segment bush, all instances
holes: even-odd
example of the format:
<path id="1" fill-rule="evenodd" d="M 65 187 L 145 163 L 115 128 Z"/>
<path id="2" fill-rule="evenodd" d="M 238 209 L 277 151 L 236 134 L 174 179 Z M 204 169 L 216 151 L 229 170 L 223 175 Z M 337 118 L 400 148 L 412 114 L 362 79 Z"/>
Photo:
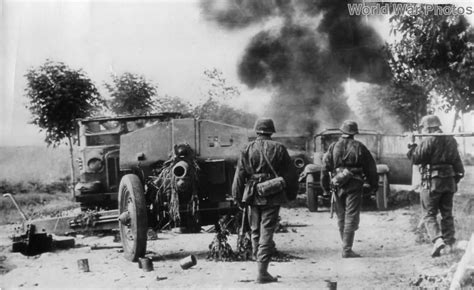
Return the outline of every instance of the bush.
<path id="1" fill-rule="evenodd" d="M 59 180 L 49 183 L 44 183 L 40 181 L 35 180 L 25 181 L 16 181 L 0 180 L 0 192 L 5 193 L 10 193 L 15 194 L 22 193 L 20 194 L 33 193 L 45 193 L 52 194 L 59 193 L 68 192 L 68 177 L 66 177 Z"/>

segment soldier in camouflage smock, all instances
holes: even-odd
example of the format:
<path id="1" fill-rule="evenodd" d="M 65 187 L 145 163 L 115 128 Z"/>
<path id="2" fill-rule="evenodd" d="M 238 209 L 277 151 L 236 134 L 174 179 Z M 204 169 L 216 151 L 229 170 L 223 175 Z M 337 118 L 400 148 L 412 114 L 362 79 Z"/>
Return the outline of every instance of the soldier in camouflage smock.
<path id="1" fill-rule="evenodd" d="M 343 123 L 340 129 L 343 134 L 337 142 L 331 144 L 323 159 L 323 167 L 321 173 L 321 185 L 327 194 L 330 190 L 331 186 L 335 186 L 336 211 L 340 235 L 343 243 L 342 258 L 354 258 L 361 256 L 355 253 L 352 249 L 355 233 L 359 226 L 360 216 L 360 212 L 364 181 L 367 181 L 372 191 L 376 191 L 378 187 L 378 178 L 375 160 L 365 145 L 354 139 L 354 135 L 359 133 L 357 123 L 353 121 L 348 120 Z"/>
<path id="2" fill-rule="evenodd" d="M 452 211 L 453 203 L 453 196 L 457 189 L 457 183 L 461 180 L 464 175 L 464 168 L 457 147 L 457 143 L 453 136 L 430 136 L 423 139 L 418 147 L 417 144 L 409 144 L 408 158 L 412 160 L 413 164 L 420 165 L 420 170 L 422 174 L 422 180 L 421 201 L 424 214 L 423 220 L 428 233 L 434 245 L 431 254 L 434 257 L 439 256 L 442 249 L 446 247 L 451 248 L 455 241 L 455 231 Z M 422 119 L 421 124 L 423 133 L 442 133 L 440 128 L 441 123 L 438 117 L 434 115 L 427 115 Z M 441 224 L 439 225 L 437 219 L 438 210 L 441 214 Z"/>
<path id="3" fill-rule="evenodd" d="M 273 236 L 278 221 L 280 206 L 288 201 L 296 198 L 298 186 L 296 169 L 293 164 L 285 146 L 271 139 L 271 135 L 275 132 L 273 121 L 270 119 L 263 118 L 258 120 L 255 125 L 255 130 L 257 134 L 256 140 L 248 144 L 241 154 L 238 163 L 233 183 L 232 190 L 234 200 L 242 207 L 249 206 L 249 217 L 253 250 L 256 255 L 258 264 L 258 274 L 256 282 L 261 283 L 274 282 L 278 280 L 268 273 L 268 266 L 275 247 Z M 275 178 L 275 173 L 280 177 L 284 178 L 286 185 L 285 190 L 276 193 L 265 197 L 256 192 L 256 184 Z"/>

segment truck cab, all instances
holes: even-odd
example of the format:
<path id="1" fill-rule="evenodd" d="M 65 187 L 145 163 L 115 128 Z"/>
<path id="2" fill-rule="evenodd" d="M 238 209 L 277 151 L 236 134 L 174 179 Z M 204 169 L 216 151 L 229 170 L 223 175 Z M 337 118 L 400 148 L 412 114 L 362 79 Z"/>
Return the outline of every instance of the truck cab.
<path id="1" fill-rule="evenodd" d="M 142 116 L 99 117 L 78 120 L 78 124 L 79 156 L 77 160 L 80 173 L 78 182 L 75 187 L 75 200 L 80 203 L 83 209 L 100 207 L 112 209 L 117 208 L 117 191 L 121 176 L 119 165 L 120 145 L 120 139 L 121 135 L 132 132 L 141 128 L 147 127 L 158 122 L 163 122 L 175 118 L 179 118 L 182 116 L 177 113 L 165 113 L 156 115 Z"/>

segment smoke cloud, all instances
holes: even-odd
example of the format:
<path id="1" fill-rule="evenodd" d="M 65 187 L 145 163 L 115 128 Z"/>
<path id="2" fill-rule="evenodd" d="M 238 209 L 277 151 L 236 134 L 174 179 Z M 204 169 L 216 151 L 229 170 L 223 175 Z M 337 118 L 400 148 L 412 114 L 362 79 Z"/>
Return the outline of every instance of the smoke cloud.
<path id="1" fill-rule="evenodd" d="M 250 40 L 238 66 L 238 73 L 241 81 L 251 88 L 269 88 L 275 92 L 267 112 L 280 126 L 285 124 L 286 130 L 302 134 L 312 134 L 321 127 L 337 127 L 345 118 L 351 117 L 351 110 L 347 104 L 347 97 L 344 93 L 343 83 L 349 78 L 361 82 L 380 84 L 390 80 L 390 71 L 382 52 L 383 41 L 363 17 L 349 16 L 347 10 L 347 0 L 315 0 L 288 1 L 266 0 L 262 1 L 240 0 L 228 0 L 223 5 L 222 0 L 203 0 L 201 5 L 205 17 L 228 29 L 238 29 L 274 18 L 280 18 L 279 24 L 259 32 Z"/>

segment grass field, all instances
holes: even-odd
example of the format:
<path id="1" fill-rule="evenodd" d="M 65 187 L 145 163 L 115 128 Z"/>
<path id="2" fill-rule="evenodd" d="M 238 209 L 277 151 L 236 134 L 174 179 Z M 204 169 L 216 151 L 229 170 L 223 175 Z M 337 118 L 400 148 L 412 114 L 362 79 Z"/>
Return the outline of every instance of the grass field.
<path id="1" fill-rule="evenodd" d="M 56 215 L 61 212 L 79 206 L 72 201 L 68 190 L 70 171 L 70 161 L 68 148 L 64 147 L 52 148 L 53 147 L 39 146 L 0 147 L 0 194 L 8 193 L 12 193 L 20 205 L 25 214 L 31 218 L 36 218 L 49 215 Z M 9 198 L 0 197 L 0 224 L 11 223 L 21 221 L 21 217 L 17 210 Z M 77 158 L 77 149 L 75 153 Z"/>
<path id="2" fill-rule="evenodd" d="M 44 146 L 26 146 L 12 147 L 4 146 L 0 147 L 0 181 L 15 183 L 30 182 L 40 184 L 47 184 L 56 182 L 68 178 L 70 174 L 70 162 L 68 149 L 64 146 L 53 148 Z M 75 159 L 77 155 L 78 150 L 75 150 Z"/>

